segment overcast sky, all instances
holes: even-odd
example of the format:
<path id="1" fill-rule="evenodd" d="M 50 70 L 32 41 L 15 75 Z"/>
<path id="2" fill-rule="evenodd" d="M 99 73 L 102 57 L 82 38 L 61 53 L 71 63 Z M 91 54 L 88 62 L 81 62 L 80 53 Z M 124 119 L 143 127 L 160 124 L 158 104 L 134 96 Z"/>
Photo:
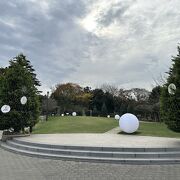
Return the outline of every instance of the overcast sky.
<path id="1" fill-rule="evenodd" d="M 180 0 L 7 0 L 0 0 L 0 66 L 4 67 L 8 65 L 8 60 L 22 52 L 28 57 L 35 69 L 39 79 L 42 84 L 41 90 L 45 92 L 51 87 L 58 83 L 71 82 L 77 83 L 83 86 L 97 87 L 104 83 L 113 84 L 123 88 L 131 88 L 136 87 L 150 89 L 154 83 L 154 79 L 158 79 L 160 75 L 167 71 L 171 64 L 171 56 L 177 54 L 176 48 L 180 40 Z"/>

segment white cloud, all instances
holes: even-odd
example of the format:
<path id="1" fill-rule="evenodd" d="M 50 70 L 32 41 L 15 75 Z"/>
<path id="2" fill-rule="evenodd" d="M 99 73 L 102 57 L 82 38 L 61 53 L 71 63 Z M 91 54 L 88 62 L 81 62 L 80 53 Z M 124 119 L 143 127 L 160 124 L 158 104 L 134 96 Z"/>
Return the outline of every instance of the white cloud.
<path id="1" fill-rule="evenodd" d="M 9 59 L 21 52 L 27 55 L 32 62 L 43 85 L 42 89 L 46 90 L 56 83 L 67 82 L 76 82 L 82 85 L 87 85 L 95 87 L 105 83 L 116 84 L 122 87 L 129 88 L 134 87 L 151 88 L 155 78 L 167 71 L 171 63 L 171 56 L 176 54 L 176 47 L 178 43 L 180 35 L 180 29 L 179 25 L 180 17 L 179 11 L 180 7 L 180 2 L 177 0 L 157 0 L 153 1 L 149 0 L 113 0 L 109 1 L 105 0 L 87 0 L 77 1 L 73 0 L 63 1 L 54 0 L 50 1 L 46 0 L 40 1 L 35 0 L 21 1 L 8 1 L 2 0 L 0 3 L 0 66 L 6 66 Z"/>

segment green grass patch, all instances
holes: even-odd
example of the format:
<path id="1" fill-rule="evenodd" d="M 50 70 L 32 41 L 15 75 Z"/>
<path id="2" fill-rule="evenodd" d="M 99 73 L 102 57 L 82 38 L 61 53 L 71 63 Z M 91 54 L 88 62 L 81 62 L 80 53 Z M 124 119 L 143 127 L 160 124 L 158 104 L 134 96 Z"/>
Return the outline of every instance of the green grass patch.
<path id="1" fill-rule="evenodd" d="M 117 121 L 113 118 L 93 117 L 80 116 L 74 117 L 70 116 L 67 116 L 63 117 L 50 117 L 48 121 L 46 122 L 40 122 L 34 127 L 33 132 L 35 134 L 44 134 L 63 133 L 103 133 L 114 128 L 118 126 L 118 121 Z M 138 130 L 134 135 L 148 136 L 169 137 L 173 137 L 180 138 L 180 133 L 174 132 L 168 129 L 166 125 L 164 123 L 150 122 L 140 122 L 140 126 Z M 122 132 L 121 132 L 118 134 L 126 134 Z"/>
<path id="2" fill-rule="evenodd" d="M 140 127 L 138 131 L 139 133 L 139 135 L 155 136 L 164 137 L 180 137 L 180 133 L 179 133 L 172 131 L 169 129 L 167 127 L 164 123 L 150 122 L 142 122 L 140 125 Z"/>
<path id="3" fill-rule="evenodd" d="M 118 126 L 118 121 L 112 118 L 91 117 L 81 116 L 71 117 L 73 116 L 67 116 L 63 117 L 50 117 L 47 122 L 39 122 L 35 127 L 33 131 L 34 134 L 43 134 L 62 133 L 103 133 L 113 128 Z"/>
<path id="4" fill-rule="evenodd" d="M 133 133 L 134 135 L 147 136 L 165 137 L 180 138 L 180 133 L 174 132 L 168 129 L 166 125 L 164 123 L 150 122 L 140 122 L 140 126 L 137 132 Z M 121 132 L 118 134 L 126 134 L 122 132 Z"/>

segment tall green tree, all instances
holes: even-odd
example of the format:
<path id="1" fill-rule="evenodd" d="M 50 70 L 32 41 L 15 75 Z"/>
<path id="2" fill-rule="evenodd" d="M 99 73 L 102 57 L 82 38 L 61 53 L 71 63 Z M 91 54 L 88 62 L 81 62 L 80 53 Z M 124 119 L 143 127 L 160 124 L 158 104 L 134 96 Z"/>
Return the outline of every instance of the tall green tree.
<path id="1" fill-rule="evenodd" d="M 154 87 L 151 92 L 149 96 L 149 102 L 152 104 L 158 103 L 160 99 L 161 86 L 157 85 L 159 86 Z"/>
<path id="2" fill-rule="evenodd" d="M 160 103 L 160 107 L 161 119 L 164 120 L 168 127 L 170 129 L 174 131 L 180 132 L 180 48 L 178 45 L 178 52 L 177 56 L 173 57 L 172 60 L 172 66 L 170 69 L 168 73 L 167 83 L 165 84 L 164 85 L 161 92 Z M 174 94 L 170 94 L 168 91 L 168 87 L 171 83 L 175 84 L 176 88 L 175 92 Z"/>
<path id="3" fill-rule="evenodd" d="M 41 86 L 41 84 L 39 80 L 37 79 L 36 75 L 35 70 L 28 59 L 27 59 L 25 55 L 21 54 L 19 54 L 19 55 L 10 61 L 10 66 L 12 66 L 18 64 L 22 67 L 24 68 L 30 73 L 32 81 L 33 81 L 33 85 L 36 86 Z"/>
<path id="4" fill-rule="evenodd" d="M 108 113 L 113 113 L 114 111 L 114 96 L 108 92 L 107 91 L 104 95 L 104 100 L 107 110 Z"/>
<path id="5" fill-rule="evenodd" d="M 33 127 L 37 121 L 38 120 L 39 112 L 39 102 L 37 86 L 41 84 L 39 82 L 37 79 L 31 64 L 30 63 L 23 54 L 21 54 L 11 60 L 10 61 L 10 65 L 0 77 L 1 90 L 0 91 L 0 107 L 5 104 L 7 104 L 11 107 L 11 111 L 9 113 L 5 114 L 4 115 L 1 111 L 0 114 L 0 129 L 6 129 L 12 127 L 17 132 L 18 132 L 22 129 L 27 126 Z M 26 96 L 28 101 L 25 105 L 21 104 L 20 100 L 22 96 Z"/>
<path id="6" fill-rule="evenodd" d="M 97 111 L 101 112 L 102 106 L 104 102 L 104 93 L 102 89 L 96 89 L 92 91 L 91 108 L 92 107 L 96 107 L 97 109 Z"/>
<path id="7" fill-rule="evenodd" d="M 101 110 L 102 115 L 105 116 L 107 115 L 107 107 L 105 103 L 103 103 Z"/>

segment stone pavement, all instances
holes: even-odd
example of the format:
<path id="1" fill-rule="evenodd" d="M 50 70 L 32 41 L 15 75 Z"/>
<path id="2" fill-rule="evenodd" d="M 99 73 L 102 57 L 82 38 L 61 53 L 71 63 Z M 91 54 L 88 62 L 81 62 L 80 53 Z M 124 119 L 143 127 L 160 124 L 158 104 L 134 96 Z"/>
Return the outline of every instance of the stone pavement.
<path id="1" fill-rule="evenodd" d="M 4 150 L 0 148 L 0 180 L 180 180 L 180 165 L 131 165 L 111 164 L 99 163 L 77 162 L 67 161 L 44 159 L 24 156 L 12 153 Z"/>
<path id="2" fill-rule="evenodd" d="M 118 134 L 120 132 L 120 128 L 118 127 L 116 127 L 104 133 L 105 134 Z"/>
<path id="3" fill-rule="evenodd" d="M 27 141 L 37 143 L 52 144 L 79 146 L 83 146 L 114 147 L 140 147 L 144 148 L 151 147 L 159 147 L 163 148 L 174 147 L 180 147 L 180 138 L 169 138 L 161 137 L 141 136 L 128 135 L 116 134 L 107 134 L 109 133 L 104 134 L 98 133 L 100 134 L 90 133 L 75 133 L 73 134 L 36 134 L 30 135 L 32 136 L 17 138 L 23 141 Z"/>

